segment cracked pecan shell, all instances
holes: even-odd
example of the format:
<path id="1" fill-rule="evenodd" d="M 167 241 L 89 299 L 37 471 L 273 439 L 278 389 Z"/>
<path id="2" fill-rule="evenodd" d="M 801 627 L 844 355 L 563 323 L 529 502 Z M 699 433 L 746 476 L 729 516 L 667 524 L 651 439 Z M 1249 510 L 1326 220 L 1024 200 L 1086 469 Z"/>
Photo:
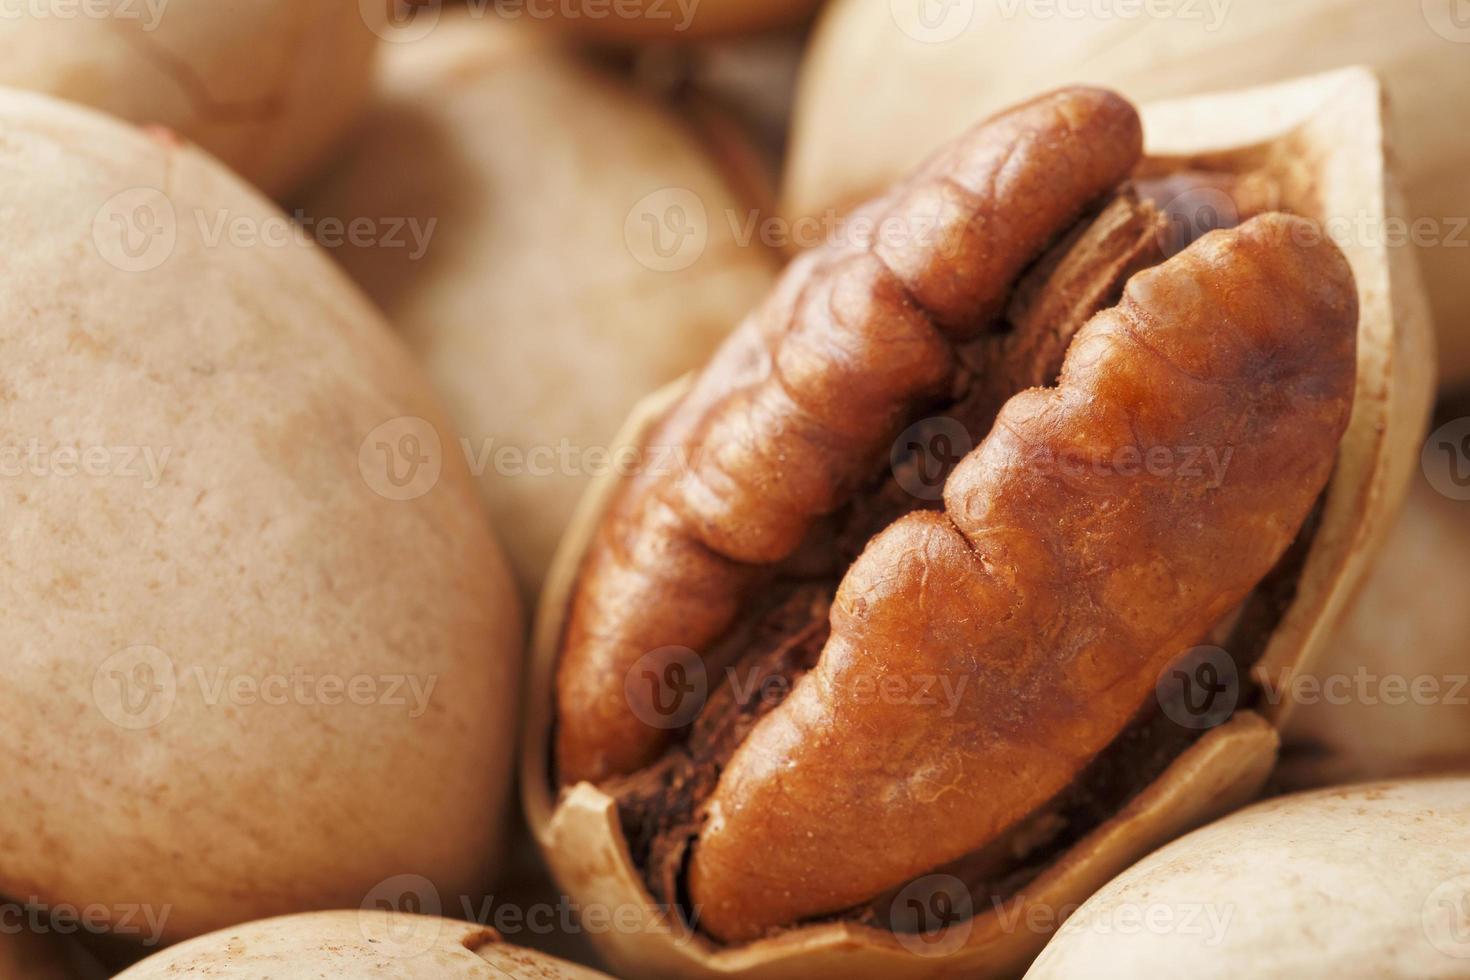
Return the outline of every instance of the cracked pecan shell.
<path id="1" fill-rule="evenodd" d="M 796 260 L 775 293 L 692 384 L 651 401 L 629 430 L 631 445 L 676 448 L 684 466 L 607 482 L 586 501 L 542 606 L 525 777 L 531 824 L 567 889 L 587 900 L 648 901 L 696 919 L 689 942 L 620 934 L 600 944 L 615 963 L 653 975 L 795 976 L 818 965 L 859 976 L 1008 975 L 1046 938 L 995 910 L 1044 911 L 1084 897 L 1132 857 L 1255 793 L 1269 768 L 1284 707 L 1257 703 L 1252 670 L 1297 667 L 1316 649 L 1400 496 L 1419 408 L 1409 378 L 1428 375 L 1422 305 L 1401 258 L 1349 240 L 1340 253 L 1309 219 L 1384 208 L 1382 161 L 1374 162 L 1378 89 L 1362 72 L 1152 110 L 1176 130 L 1166 152 L 1140 159 L 1132 107 L 1097 90 L 1066 90 L 989 121 L 855 217 L 865 233 Z M 1180 652 L 1207 641 L 1238 654 L 1237 710 L 1217 728 L 1180 735 L 1161 716 L 1154 685 Z M 693 648 L 710 680 L 707 703 L 687 727 L 653 726 L 629 674 L 653 650 L 670 645 Z M 919 876 L 950 878 L 970 889 L 963 934 L 943 954 L 919 952 L 894 913 Z M 889 452 L 899 429 L 935 415 L 961 424 L 979 447 L 940 466 L 944 495 L 913 494 L 914 457 Z M 1115 465 L 1160 448 L 1213 449 L 1225 465 L 1210 475 Z M 1227 203 L 1222 232 L 1174 237 L 1178 198 L 1203 191 Z M 947 714 L 913 700 L 873 699 L 885 679 L 921 677 L 960 694 Z M 904 229 L 929 218 L 927 238 L 884 237 L 893 216 Z M 815 413 L 791 394 L 793 380 L 824 394 Z M 1260 134 L 1232 149 L 1210 126 Z M 1037 207 L 1008 199 L 1005 186 L 1030 186 Z M 1272 131 L 1258 122 L 1266 103 L 1282 109 Z M 874 337 L 903 338 L 886 358 Z"/>

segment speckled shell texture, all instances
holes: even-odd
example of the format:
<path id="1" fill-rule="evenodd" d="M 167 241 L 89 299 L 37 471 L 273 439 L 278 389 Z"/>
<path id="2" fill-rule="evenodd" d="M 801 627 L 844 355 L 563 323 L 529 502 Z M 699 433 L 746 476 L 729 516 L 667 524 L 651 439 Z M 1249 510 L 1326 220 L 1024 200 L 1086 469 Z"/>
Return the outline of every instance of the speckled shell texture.
<path id="1" fill-rule="evenodd" d="M 0 893 L 47 904 L 105 905 L 113 922 L 138 905 L 166 917 L 166 941 L 265 915 L 359 903 L 381 880 L 408 870 L 450 895 L 473 893 L 492 872 L 508 790 L 522 622 L 510 577 L 460 458 L 431 449 L 452 439 L 427 383 L 377 314 L 316 246 L 285 234 L 289 219 L 204 154 L 75 106 L 30 93 L 0 92 L 0 238 L 10 269 L 0 289 L 0 487 L 5 542 L 0 587 L 0 643 L 8 653 L 0 700 L 0 740 L 8 761 L 0 789 Z"/>
<path id="2" fill-rule="evenodd" d="M 1103 979 L 1186 975 L 1211 980 L 1249 976 L 1269 980 L 1304 977 L 1381 978 L 1458 978 L 1467 976 L 1470 952 L 1463 911 L 1470 892 L 1470 779 L 1448 778 L 1418 782 L 1384 783 L 1326 790 L 1267 801 L 1188 835 L 1138 863 L 1091 897 L 1066 923 L 1027 975 L 1028 980 L 1066 980 L 1083 976 Z"/>
<path id="3" fill-rule="evenodd" d="M 254 980 L 267 976 L 276 980 L 315 980 L 326 976 L 370 980 L 608 980 L 604 974 L 501 942 L 494 930 L 468 923 L 429 916 L 373 910 L 320 912 L 260 921 L 206 935 L 157 954 L 119 975 L 130 980 L 186 976 Z"/>

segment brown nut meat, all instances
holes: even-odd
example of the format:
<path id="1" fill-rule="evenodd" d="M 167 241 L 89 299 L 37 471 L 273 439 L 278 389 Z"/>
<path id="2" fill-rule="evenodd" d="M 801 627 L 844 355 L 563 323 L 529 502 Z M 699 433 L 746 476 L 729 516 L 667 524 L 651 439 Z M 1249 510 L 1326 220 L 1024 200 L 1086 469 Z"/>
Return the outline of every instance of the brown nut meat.
<path id="1" fill-rule="evenodd" d="M 1025 248 L 1002 189 L 1067 144 L 1125 136 L 1132 110 L 1104 93 L 1070 90 L 989 123 L 1016 144 L 987 157 L 973 135 L 860 215 L 865 230 L 795 263 L 775 295 L 699 378 L 647 401 L 618 442 L 683 468 L 602 480 L 585 501 L 557 559 L 538 618 L 523 778 L 530 824 L 564 888 L 580 902 L 645 906 L 647 928 L 597 940 L 617 969 L 657 977 L 1017 976 L 1061 915 L 1151 848 L 1249 799 L 1266 780 L 1287 706 L 1261 701 L 1258 675 L 1303 670 L 1319 652 L 1381 537 L 1416 459 L 1429 364 L 1425 309 L 1409 255 L 1346 238 L 1340 254 L 1305 220 L 1398 213 L 1381 155 L 1380 88 L 1366 72 L 1347 71 L 1278 87 L 1147 108 L 1148 158 L 1129 147 L 1114 176 Z M 1226 647 L 1238 674 L 1224 718 L 1187 732 L 1152 686 L 1178 672 L 1173 656 L 1202 641 Z M 914 420 L 940 415 L 985 441 L 948 475 L 946 499 L 930 499 L 911 481 L 932 466 L 892 436 Z M 809 414 L 783 427 L 753 394 L 772 376 L 829 393 L 863 423 L 822 439 L 826 418 Z M 671 732 L 641 688 L 670 652 L 660 644 L 694 646 L 671 663 L 709 688 L 691 722 Z M 1218 480 L 1124 468 L 1118 451 L 1213 444 L 1222 454 Z M 959 694 L 949 711 L 873 693 L 921 674 Z M 871 338 L 882 316 L 903 327 L 902 357 L 852 356 L 873 346 L 832 339 L 838 326 Z M 1192 195 L 1221 205 L 1223 233 L 1172 235 Z M 1052 189 L 1099 177 L 1081 163 L 1110 159 L 1095 146 L 1051 167 Z M 710 642 L 656 635 L 620 651 L 617 641 L 654 621 L 711 631 Z M 883 305 L 882 277 L 853 275 L 876 252 L 915 302 Z M 777 472 L 743 484 L 717 477 L 762 472 L 745 461 L 785 441 Z M 708 517 L 739 494 L 754 499 L 737 534 Z M 733 448 L 708 434 L 745 411 L 748 421 L 725 432 L 766 432 Z M 934 930 L 904 913 L 917 903 L 958 923 Z M 939 216 L 922 239 L 891 236 L 924 216 Z M 670 906 L 693 918 L 699 932 L 668 928 Z M 940 896 L 912 892 L 939 880 L 961 886 Z M 624 724 L 595 736 L 601 710 Z"/>
<path id="2" fill-rule="evenodd" d="M 1138 714 L 1165 668 L 1241 602 L 1283 555 L 1328 478 L 1352 402 L 1357 309 L 1352 274 L 1335 246 L 1294 244 L 1302 219 L 1273 214 L 1207 237 L 1173 260 L 1133 278 L 1120 305 L 1094 319 L 1074 340 L 1059 388 L 1027 391 L 1008 402 L 989 437 L 963 461 L 944 487 L 946 513 L 925 512 L 904 518 L 874 539 L 844 578 L 832 609 L 832 634 L 817 666 L 743 742 L 720 777 L 690 868 L 691 898 L 709 932 L 728 941 L 755 938 L 773 927 L 844 909 L 987 845 L 1065 787 Z M 1233 449 L 1223 482 L 1205 470 L 1143 476 L 1112 464 L 1126 453 L 1205 446 Z M 864 679 L 936 678 L 946 690 L 970 690 L 955 715 L 870 697 Z M 874 837 L 889 842 L 861 862 L 846 859 Z"/>
<path id="3" fill-rule="evenodd" d="M 621 775 L 653 760 L 667 733 L 647 725 L 625 702 L 623 676 L 647 652 L 673 644 L 703 650 L 731 625 L 757 569 L 789 557 L 820 515 L 836 509 L 866 475 L 916 405 L 940 395 L 952 384 L 958 364 L 950 339 L 974 335 L 998 313 L 1016 276 L 1084 207 L 1124 179 L 1141 153 L 1141 129 L 1132 108 L 1114 96 L 1079 90 L 1034 102 L 981 127 L 873 210 L 876 220 L 916 227 L 928 217 L 934 227 L 895 248 L 861 241 L 804 257 L 791 266 L 767 303 L 723 348 L 658 442 L 671 445 L 696 444 L 707 451 L 687 470 L 633 484 L 605 525 L 588 564 L 572 615 L 560 675 L 558 762 L 565 782 Z"/>

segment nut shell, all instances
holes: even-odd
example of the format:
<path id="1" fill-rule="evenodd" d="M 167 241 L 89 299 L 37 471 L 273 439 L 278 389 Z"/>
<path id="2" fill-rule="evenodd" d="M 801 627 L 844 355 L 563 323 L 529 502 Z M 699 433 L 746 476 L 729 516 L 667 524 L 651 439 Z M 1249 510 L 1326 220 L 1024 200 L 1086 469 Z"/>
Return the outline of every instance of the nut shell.
<path id="1" fill-rule="evenodd" d="M 324 976 L 388 980 L 497 980 L 608 980 L 604 974 L 503 942 L 493 929 L 461 921 L 373 909 L 318 912 L 259 921 L 206 935 L 156 954 L 118 975 L 129 980 L 186 976 L 201 976 L 250 980 L 267 976 L 281 980 L 313 980 Z"/>
<path id="2" fill-rule="evenodd" d="M 454 443 L 427 382 L 366 300 L 312 243 L 286 236 L 291 220 L 205 154 L 91 111 L 31 93 L 0 92 L 1 234 L 13 268 L 0 290 L 0 436 L 7 572 L 0 579 L 0 637 L 12 654 L 0 695 L 0 739 L 9 761 L 0 788 L 0 891 L 50 905 L 103 906 L 118 918 L 140 905 L 166 917 L 165 942 L 266 915 L 359 903 L 375 884 L 410 867 L 453 895 L 474 895 L 493 871 L 510 781 L 522 631 L 516 592 L 459 454 L 432 451 Z M 240 239 L 218 228 L 254 229 L 262 238 Z"/>
<path id="3" fill-rule="evenodd" d="M 1300 684 L 1279 694 L 1300 703 L 1283 735 L 1283 760 L 1276 779 L 1285 787 L 1296 789 L 1463 770 L 1470 766 L 1470 686 L 1464 645 L 1470 633 L 1470 604 L 1463 602 L 1464 584 L 1470 577 L 1470 504 L 1444 497 L 1422 478 L 1415 481 L 1406 504 L 1364 586 L 1317 668 Z"/>
<path id="4" fill-rule="evenodd" d="M 1270 800 L 1209 825 L 1155 852 L 1107 884 L 1070 917 L 1026 975 L 1027 980 L 1188 976 L 1212 980 L 1247 976 L 1273 980 L 1306 976 L 1464 978 L 1470 947 L 1465 935 L 1463 912 L 1470 888 L 1464 855 L 1470 851 L 1470 779 L 1460 778 L 1359 785 Z"/>
<path id="5" fill-rule="evenodd" d="M 320 166 L 353 121 L 367 94 L 373 55 L 378 39 L 355 4 L 338 0 L 255 0 L 241 4 L 222 4 L 212 0 L 169 0 L 165 3 L 120 4 L 108 17 L 44 15 L 43 5 L 25 4 L 0 19 L 0 85 L 34 90 L 97 108 L 134 123 L 166 127 L 197 143 L 271 195 L 282 195 Z"/>
<path id="6" fill-rule="evenodd" d="M 617 483 L 604 479 L 585 498 L 558 555 L 540 606 L 534 641 L 530 708 L 522 764 L 523 794 L 531 826 L 563 888 L 578 900 L 647 910 L 648 929 L 594 938 L 615 968 L 642 976 L 785 978 L 836 973 L 852 977 L 1007 976 L 1022 970 L 1045 941 L 1047 930 L 1016 929 L 1014 918 L 989 910 L 966 921 L 960 941 L 943 955 L 920 949 L 908 938 L 847 921 L 798 927 L 752 943 L 723 947 L 666 926 L 629 858 L 613 798 L 590 784 L 578 784 L 556 798 L 548 782 L 553 672 L 571 588 L 587 543 Z M 1412 255 L 1359 242 L 1342 242 L 1359 285 L 1360 319 L 1358 397 L 1319 527 L 1292 604 L 1271 638 L 1260 664 L 1288 673 L 1315 658 L 1365 568 L 1399 502 L 1416 459 L 1433 367 L 1423 297 Z M 1397 202 L 1384 165 L 1379 85 L 1368 72 L 1345 71 L 1262 89 L 1147 107 L 1143 114 L 1151 155 L 1161 167 L 1207 156 L 1211 164 L 1276 167 L 1288 206 L 1323 221 L 1337 214 L 1396 213 Z M 1012 910 L 1055 910 L 1080 901 L 1128 864 L 1193 826 L 1241 805 L 1259 790 L 1274 763 L 1281 713 L 1244 710 L 1200 739 L 1119 813 L 1093 831 L 1021 890 Z M 641 404 L 619 439 L 637 446 L 684 390 L 680 384 Z"/>

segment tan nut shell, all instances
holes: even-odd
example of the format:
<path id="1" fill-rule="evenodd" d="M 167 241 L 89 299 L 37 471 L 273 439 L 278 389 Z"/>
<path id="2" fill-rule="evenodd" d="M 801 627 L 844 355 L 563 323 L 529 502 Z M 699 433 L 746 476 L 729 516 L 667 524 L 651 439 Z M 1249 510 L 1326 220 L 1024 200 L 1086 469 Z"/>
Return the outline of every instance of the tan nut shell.
<path id="1" fill-rule="evenodd" d="M 91 106 L 136 123 L 163 125 L 193 140 L 268 193 L 279 196 L 321 164 L 354 119 L 367 94 L 372 57 L 378 40 L 354 0 L 251 0 L 238 4 L 215 0 L 142 0 L 110 6 L 116 11 L 107 17 L 58 15 L 59 4 L 18 4 L 0 20 L 0 85 L 34 90 Z M 77 11 L 97 5 L 75 4 Z"/>
<path id="2" fill-rule="evenodd" d="M 1470 504 L 1443 496 L 1420 476 L 1353 608 L 1308 679 L 1281 694 L 1300 703 L 1283 735 L 1283 760 L 1278 778 L 1284 786 L 1299 788 L 1470 769 L 1470 719 L 1467 644 L 1470 633 L 1470 604 L 1465 601 L 1466 582 L 1470 582 Z"/>
<path id="3" fill-rule="evenodd" d="M 395 485 L 380 455 L 412 435 L 427 458 L 433 439 L 452 442 L 431 389 L 373 308 L 315 245 L 279 236 L 290 220 L 208 156 L 91 111 L 32 93 L 0 91 L 0 236 L 9 269 L 0 286 L 0 499 L 4 531 L 0 645 L 6 652 L 0 695 L 0 892 L 52 905 L 143 907 L 166 917 L 166 942 L 265 915 L 359 903 L 378 882 L 411 869 L 450 894 L 471 894 L 492 871 L 509 787 L 522 632 L 514 588 L 459 455 L 444 453 L 437 481 L 433 459 L 395 459 Z M 258 243 L 220 231 L 220 222 L 269 236 Z"/>
<path id="4" fill-rule="evenodd" d="M 428 37 L 385 51 L 378 98 L 354 150 L 307 204 L 314 219 L 413 219 L 432 232 L 421 258 L 407 248 L 343 247 L 335 253 L 424 361 L 467 442 L 484 493 L 523 587 L 534 595 L 591 473 L 611 465 L 605 454 L 618 424 L 640 397 L 699 365 L 772 284 L 777 260 L 757 245 L 740 246 L 731 225 L 745 214 L 695 140 L 652 103 L 555 49 L 536 31 L 447 11 Z M 652 250 L 644 220 L 677 213 L 701 222 L 688 247 L 665 260 Z"/>
<path id="5" fill-rule="evenodd" d="M 1138 102 L 1273 82 L 1361 63 L 1380 72 L 1394 113 L 1390 139 L 1409 216 L 1433 221 L 1429 234 L 1445 244 L 1418 249 L 1440 338 L 1442 378 L 1470 382 L 1470 228 L 1463 223 L 1470 215 L 1470 106 L 1449 94 L 1470 91 L 1470 28 L 1454 22 L 1451 2 L 1386 3 L 1380 0 L 1234 0 L 1224 3 L 1183 0 L 1152 1 L 1138 17 L 1033 16 L 1023 4 L 965 2 L 945 4 L 835 0 L 824 13 L 804 69 L 788 165 L 785 205 L 792 219 L 850 205 L 910 168 L 931 147 L 959 132 L 975 118 L 1063 83 L 1088 83 L 1113 88 Z M 941 14 L 927 22 L 917 18 L 914 8 Z M 1405 242 L 1412 230 L 1406 225 L 1390 232 Z"/>
<path id="6" fill-rule="evenodd" d="M 186 976 L 254 980 L 314 980 L 325 977 L 358 978 L 362 980 L 609 980 L 602 973 L 504 943 L 493 929 L 461 921 L 373 909 L 318 912 L 263 920 L 205 935 L 156 954 L 118 975 L 129 980 Z"/>
<path id="7" fill-rule="evenodd" d="M 827 975 L 861 978 L 962 976 L 978 978 L 1013 976 L 1038 952 L 1047 934 L 1013 926 L 1035 908 L 1046 912 L 1080 902 L 1126 866 L 1180 833 L 1244 804 L 1258 792 L 1276 759 L 1280 716 L 1244 711 L 1202 738 L 1121 812 L 1059 858 L 999 914 L 990 910 L 971 921 L 965 944 L 949 957 L 919 956 L 892 934 L 850 923 L 804 926 L 752 944 L 724 949 L 668 926 L 662 916 L 650 912 L 646 931 L 593 936 L 614 968 L 642 977 L 796 978 Z M 1398 505 L 1417 454 L 1433 367 L 1421 285 L 1410 253 L 1343 242 L 1358 281 L 1362 311 L 1357 402 L 1319 530 L 1293 603 L 1263 656 L 1262 667 L 1278 673 L 1300 669 L 1318 654 Z M 1269 141 L 1290 205 L 1317 216 L 1397 213 L 1397 205 L 1384 164 L 1379 85 L 1367 71 L 1348 70 L 1268 88 L 1147 107 L 1143 112 L 1152 154 L 1157 157 L 1220 151 L 1216 164 L 1259 156 L 1250 146 Z M 604 479 L 584 501 L 560 552 L 540 607 L 535 633 L 528 723 L 522 759 L 522 790 L 531 826 L 563 888 L 578 902 L 647 908 L 654 904 L 628 854 L 611 797 L 585 783 L 555 799 L 547 781 L 555 654 L 567 599 L 580 558 L 614 483 Z M 622 438 L 634 445 L 680 393 L 677 385 L 644 402 L 628 423 Z"/>
<path id="8" fill-rule="evenodd" d="M 1269 800 L 1205 827 L 1152 854 L 1102 888 L 1069 919 L 1026 975 L 1028 980 L 1116 979 L 1188 975 L 1206 980 L 1285 980 L 1303 977 L 1460 979 L 1470 973 L 1470 946 L 1463 919 L 1470 888 L 1470 779 L 1462 777 L 1360 785 Z"/>

